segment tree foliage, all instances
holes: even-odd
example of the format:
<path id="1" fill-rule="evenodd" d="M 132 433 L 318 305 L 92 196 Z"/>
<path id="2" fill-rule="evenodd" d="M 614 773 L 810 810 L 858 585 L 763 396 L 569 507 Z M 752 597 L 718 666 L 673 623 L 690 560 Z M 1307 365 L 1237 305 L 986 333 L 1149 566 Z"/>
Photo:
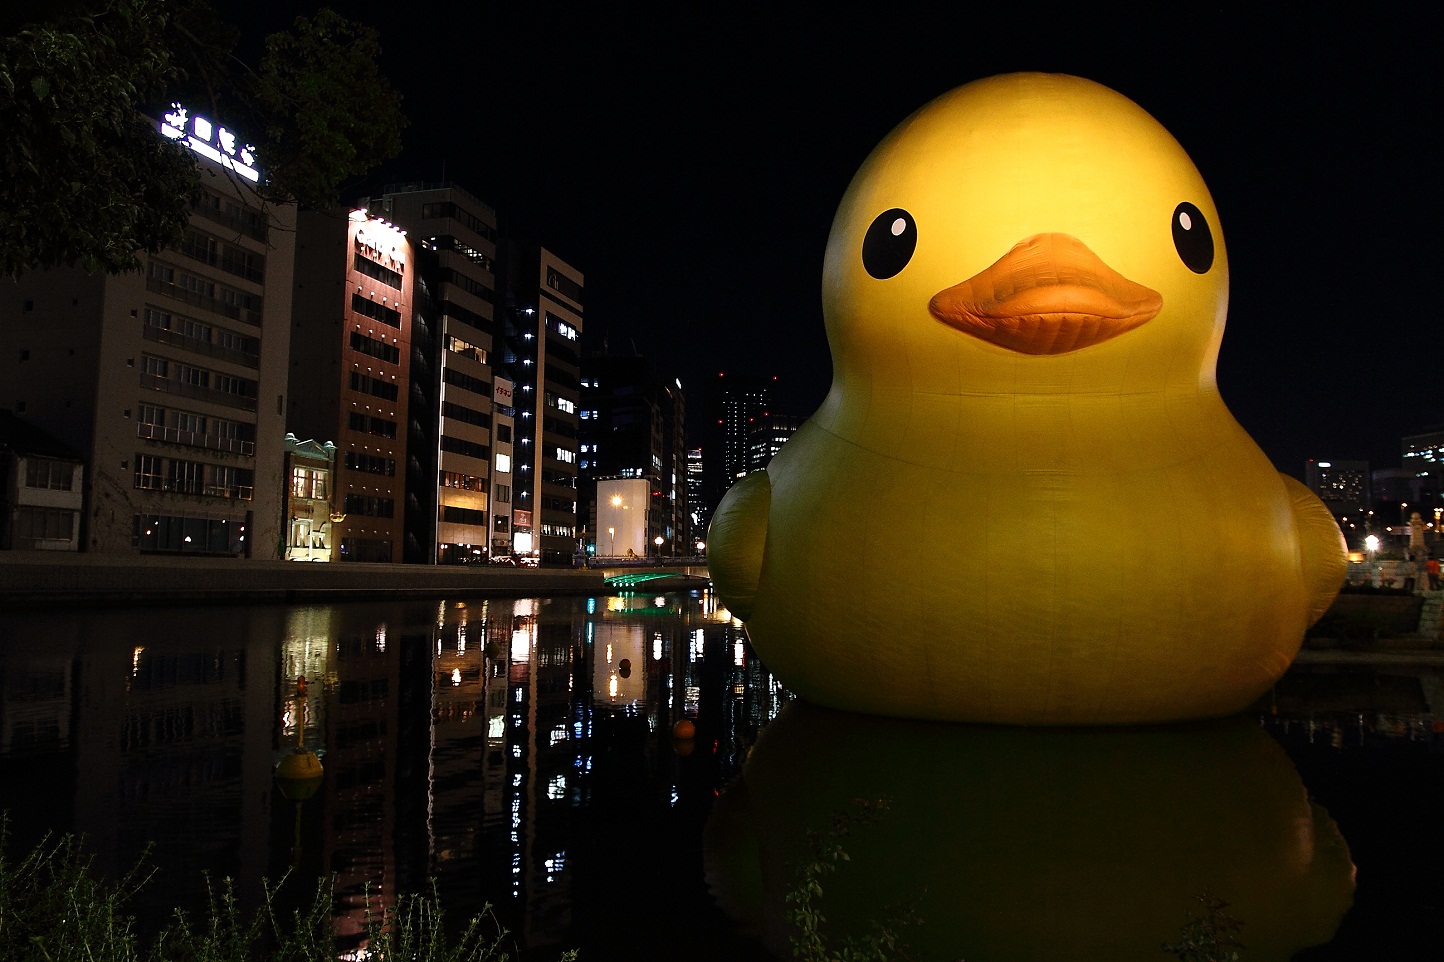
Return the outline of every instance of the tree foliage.
<path id="1" fill-rule="evenodd" d="M 206 0 L 89 0 L 45 21 L 21 26 L 0 42 L 0 171 L 0 272 L 11 277 L 30 269 L 75 265 L 112 274 L 136 268 L 141 254 L 179 242 L 200 185 L 194 155 L 160 137 L 146 114 L 160 114 L 174 99 L 223 117 L 253 140 L 266 181 L 259 190 L 265 200 L 323 207 L 336 204 L 342 185 L 400 151 L 400 98 L 376 67 L 381 49 L 375 31 L 324 9 L 267 38 L 263 58 L 254 67 L 234 55 L 239 32 L 222 21 Z"/>

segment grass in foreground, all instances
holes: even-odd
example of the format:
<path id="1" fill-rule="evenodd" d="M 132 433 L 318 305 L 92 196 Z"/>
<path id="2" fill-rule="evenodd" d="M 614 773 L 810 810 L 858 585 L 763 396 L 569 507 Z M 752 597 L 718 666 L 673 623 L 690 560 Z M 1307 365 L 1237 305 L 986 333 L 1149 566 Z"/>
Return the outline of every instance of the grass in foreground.
<path id="1" fill-rule="evenodd" d="M 338 959 L 337 941 L 332 919 L 333 894 L 330 882 L 319 885 L 310 904 L 287 915 L 277 910 L 274 897 L 279 885 L 267 884 L 261 909 L 248 917 L 238 905 L 230 879 L 210 889 L 210 908 L 197 919 L 178 912 L 154 938 L 141 938 L 126 903 L 154 874 L 138 867 L 116 883 L 99 880 L 78 841 L 72 835 L 44 842 L 18 861 L 6 859 L 4 824 L 0 820 L 0 962 L 328 962 Z M 449 935 L 438 896 L 433 892 L 399 897 L 395 905 L 372 910 L 368 899 L 364 948 L 348 956 L 358 960 L 402 959 L 411 962 L 509 962 L 508 937 L 487 906 L 455 935 Z M 563 954 L 563 962 L 576 959 L 575 951 Z"/>

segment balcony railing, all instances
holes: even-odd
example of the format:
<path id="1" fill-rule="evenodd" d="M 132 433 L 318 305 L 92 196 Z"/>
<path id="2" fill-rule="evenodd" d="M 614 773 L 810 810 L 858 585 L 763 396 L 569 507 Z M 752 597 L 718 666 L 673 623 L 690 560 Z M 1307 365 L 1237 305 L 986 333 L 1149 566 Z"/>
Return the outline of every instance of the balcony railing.
<path id="1" fill-rule="evenodd" d="M 157 491 L 190 495 L 249 501 L 253 499 L 253 485 L 220 485 L 182 478 L 163 478 L 152 475 L 141 475 L 136 478 L 135 487 L 140 490 Z"/>
<path id="2" fill-rule="evenodd" d="M 226 438 L 154 424 L 137 423 L 137 437 L 162 441 L 183 445 L 239 454 L 245 456 L 254 456 L 254 441 Z"/>
<path id="3" fill-rule="evenodd" d="M 209 221 L 232 229 L 244 235 L 263 242 L 267 241 L 267 227 L 249 222 L 233 213 L 202 204 L 194 206 L 192 210 L 199 216 Z"/>
<path id="4" fill-rule="evenodd" d="M 146 325 L 143 330 L 143 337 L 147 340 L 178 346 L 202 354 L 228 361 L 253 369 L 259 369 L 259 359 L 257 355 L 219 346 L 200 339 L 180 334 L 151 325 Z"/>
<path id="5" fill-rule="evenodd" d="M 191 305 L 205 309 L 229 318 L 259 327 L 262 323 L 262 315 L 260 311 L 229 304 L 213 297 L 202 295 L 170 282 L 163 281 L 154 277 L 148 277 L 145 282 L 148 291 L 165 295 Z"/>
<path id="6" fill-rule="evenodd" d="M 257 398 L 233 394 L 206 387 L 201 387 L 143 372 L 140 376 L 140 386 L 182 396 L 254 412 L 257 408 Z"/>
<path id="7" fill-rule="evenodd" d="M 198 262 L 214 267 L 256 283 L 264 283 L 264 269 L 253 263 L 247 263 L 232 256 L 223 255 L 203 248 L 188 239 L 177 248 L 182 254 Z M 259 258 L 263 264 L 265 258 Z"/>

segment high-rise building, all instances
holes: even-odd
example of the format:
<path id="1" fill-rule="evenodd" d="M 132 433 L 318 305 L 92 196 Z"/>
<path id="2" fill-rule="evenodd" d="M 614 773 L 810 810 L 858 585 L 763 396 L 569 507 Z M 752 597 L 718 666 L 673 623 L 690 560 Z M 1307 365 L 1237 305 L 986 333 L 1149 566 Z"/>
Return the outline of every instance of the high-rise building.
<path id="1" fill-rule="evenodd" d="M 0 317 L 0 406 L 55 438 L 85 461 L 85 510 L 78 535 L 82 550 L 110 554 L 165 553 L 276 558 L 284 538 L 280 526 L 293 267 L 294 207 L 262 202 L 252 187 L 260 178 L 249 149 L 222 125 L 177 106 L 157 122 L 157 133 L 195 152 L 203 187 L 181 244 L 144 257 L 142 270 L 113 276 L 91 275 L 77 268 L 30 272 L 4 286 Z"/>
<path id="2" fill-rule="evenodd" d="M 580 336 L 583 328 L 583 274 L 547 249 L 504 240 L 499 259 L 500 276 L 499 295 L 503 344 L 498 371 L 514 384 L 514 410 L 512 542 L 516 554 L 552 564 L 571 564 L 577 553 L 577 497 Z"/>
<path id="3" fill-rule="evenodd" d="M 1444 429 L 1436 429 L 1418 434 L 1402 437 L 1401 442 L 1401 464 L 1403 469 L 1411 474 L 1413 503 L 1427 517 L 1432 517 L 1436 523 L 1444 523 L 1444 483 Z"/>
<path id="4" fill-rule="evenodd" d="M 707 415 L 704 425 L 703 442 L 706 515 L 710 517 L 731 485 L 739 479 L 759 467 L 754 461 L 751 440 L 752 426 L 768 413 L 775 378 L 756 378 L 729 376 L 720 372 L 716 379 L 709 385 Z"/>
<path id="5" fill-rule="evenodd" d="M 1401 448 L 1402 464 L 1407 468 L 1414 468 L 1418 465 L 1417 470 L 1423 470 L 1428 467 L 1444 464 L 1444 429 L 1435 429 L 1414 435 L 1404 436 L 1401 440 Z"/>
<path id="6" fill-rule="evenodd" d="M 1368 510 L 1372 502 L 1369 463 L 1364 461 L 1336 461 L 1311 459 L 1306 462 L 1305 484 L 1325 505 L 1336 516 L 1358 515 Z"/>
<path id="7" fill-rule="evenodd" d="M 647 543 L 654 552 L 661 537 L 660 553 L 671 556 L 692 553 L 685 428 L 685 404 L 679 379 L 659 376 L 645 357 L 609 355 L 583 359 L 581 382 L 580 461 L 578 497 L 581 508 L 581 525 L 587 530 L 587 543 L 603 554 L 607 550 L 600 536 L 607 526 L 603 516 L 609 513 L 609 502 L 598 494 L 601 479 L 646 479 L 649 487 Z"/>
<path id="8" fill-rule="evenodd" d="M 687 450 L 686 463 L 686 485 L 688 497 L 688 520 L 691 539 L 694 545 L 699 541 L 704 541 L 707 524 L 710 518 L 704 515 L 704 459 L 702 447 L 692 447 Z"/>
<path id="9" fill-rule="evenodd" d="M 299 437 L 336 438 L 337 454 L 332 480 L 338 513 L 332 516 L 333 561 L 399 562 L 403 559 L 405 475 L 416 257 L 404 230 L 359 208 L 348 214 L 305 212 L 298 220 L 288 427 Z"/>
<path id="10" fill-rule="evenodd" d="M 490 552 L 509 554 L 511 472 L 502 470 L 511 446 L 511 418 L 499 412 L 493 371 L 497 238 L 495 210 L 454 183 L 408 183 L 389 186 L 369 207 L 402 227 L 423 253 L 418 272 L 420 289 L 411 368 L 412 415 L 409 426 L 407 560 L 444 564 L 483 560 Z"/>
<path id="11" fill-rule="evenodd" d="M 750 449 L 749 458 L 750 470 L 760 470 L 766 467 L 771 460 L 799 428 L 805 419 L 796 416 L 784 415 L 768 412 L 757 418 L 749 425 Z"/>

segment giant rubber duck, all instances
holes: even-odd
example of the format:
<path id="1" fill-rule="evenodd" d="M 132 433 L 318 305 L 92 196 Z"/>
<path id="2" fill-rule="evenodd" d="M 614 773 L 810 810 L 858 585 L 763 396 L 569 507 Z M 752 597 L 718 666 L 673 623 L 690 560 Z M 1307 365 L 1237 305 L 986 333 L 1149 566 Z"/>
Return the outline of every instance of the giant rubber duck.
<path id="1" fill-rule="evenodd" d="M 710 569 L 719 596 L 744 625 L 759 657 L 798 696 L 832 708 L 898 717 L 1014 724 L 1129 724 L 1226 715 L 1248 706 L 1282 674 L 1342 583 L 1347 554 L 1329 511 L 1302 484 L 1277 472 L 1220 399 L 1214 374 L 1228 306 L 1228 264 L 1217 211 L 1198 171 L 1172 135 L 1132 101 L 1096 83 L 1070 76 L 1028 73 L 984 79 L 945 93 L 902 123 L 867 158 L 840 202 L 823 259 L 823 306 L 835 377 L 825 401 L 767 467 L 736 482 L 716 512 L 708 536 Z"/>

